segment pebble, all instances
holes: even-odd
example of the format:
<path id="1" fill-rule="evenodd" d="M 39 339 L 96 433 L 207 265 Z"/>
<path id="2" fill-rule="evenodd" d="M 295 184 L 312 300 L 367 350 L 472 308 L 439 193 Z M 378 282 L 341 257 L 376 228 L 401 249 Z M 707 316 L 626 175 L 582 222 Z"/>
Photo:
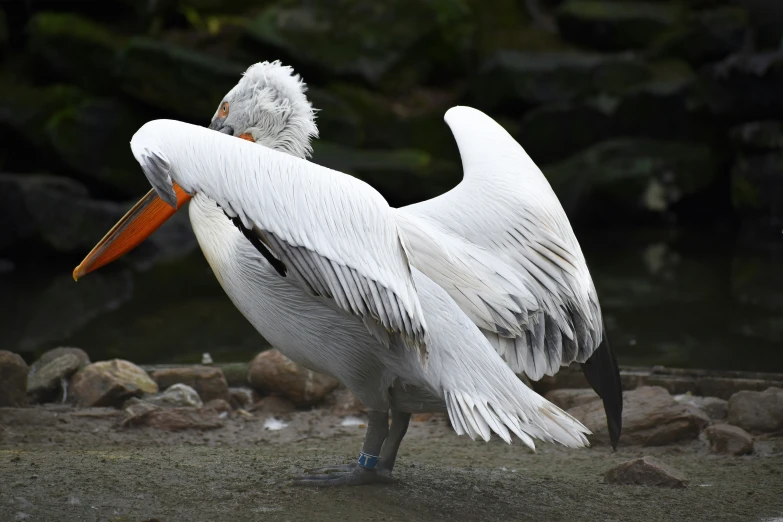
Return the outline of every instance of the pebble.
<path id="1" fill-rule="evenodd" d="M 82 349 L 71 347 L 58 347 L 43 354 L 31 367 L 28 374 L 27 393 L 38 402 L 47 402 L 55 399 L 65 403 L 67 391 L 63 389 L 63 383 L 79 370 L 90 364 L 89 356 Z"/>
<path id="2" fill-rule="evenodd" d="M 733 394 L 728 402 L 728 423 L 741 428 L 749 432 L 772 432 L 783 430 L 783 388 L 771 387 L 762 392 L 742 391 Z"/>
<path id="3" fill-rule="evenodd" d="M 222 399 L 230 402 L 231 397 L 226 380 L 221 369 L 216 367 L 200 366 L 167 368 L 154 371 L 152 377 L 162 389 L 179 383 L 185 384 L 195 389 L 202 401 L 207 402 L 214 399 Z"/>
<path id="4" fill-rule="evenodd" d="M 129 361 L 118 359 L 108 361 L 101 361 L 88 365 L 74 375 L 71 380 L 71 392 L 76 402 L 81 406 L 94 407 L 118 406 L 125 402 L 128 398 L 145 394 L 154 394 L 158 392 L 158 386 L 145 371 Z"/>
<path id="5" fill-rule="evenodd" d="M 17 407 L 27 405 L 27 397 L 26 393 L 28 374 L 28 366 L 21 356 L 10 351 L 0 350 L 0 407 L 4 406 Z"/>
<path id="6" fill-rule="evenodd" d="M 659 446 L 697 438 L 702 429 L 710 423 L 709 417 L 702 411 L 692 406 L 678 403 L 663 387 L 643 387 L 624 392 L 623 429 L 619 444 L 637 444 L 645 446 Z M 568 412 L 579 420 L 594 433 L 590 440 L 608 440 L 608 433 L 602 401 L 594 401 L 569 409 Z"/>
<path id="7" fill-rule="evenodd" d="M 686 486 L 688 481 L 682 472 L 652 457 L 647 456 L 625 462 L 607 471 L 604 476 L 606 484 L 625 485 L 639 485 L 674 488 L 681 488 Z"/>
<path id="8" fill-rule="evenodd" d="M 260 392 L 277 394 L 287 398 L 298 407 L 311 406 L 323 402 L 327 395 L 335 389 L 339 383 L 333 378 L 307 369 L 290 360 L 277 350 L 271 349 L 257 355 L 251 363 L 248 378 L 251 386 Z"/>
<path id="9" fill-rule="evenodd" d="M 714 453 L 737 455 L 738 456 L 751 454 L 754 449 L 754 444 L 753 437 L 744 430 L 738 427 L 726 424 L 715 424 L 705 429 L 704 433 L 710 445 L 710 450 Z"/>

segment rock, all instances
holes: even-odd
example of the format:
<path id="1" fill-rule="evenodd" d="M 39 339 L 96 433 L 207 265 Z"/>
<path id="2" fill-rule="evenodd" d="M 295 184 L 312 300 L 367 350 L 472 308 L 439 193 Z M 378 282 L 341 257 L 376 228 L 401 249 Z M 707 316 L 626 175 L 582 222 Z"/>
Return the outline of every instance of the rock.
<path id="1" fill-rule="evenodd" d="M 233 407 L 246 409 L 261 399 L 254 390 L 248 387 L 230 387 L 229 391 L 231 395 L 231 403 Z"/>
<path id="2" fill-rule="evenodd" d="M 196 390 L 189 386 L 181 383 L 177 383 L 172 385 L 159 394 L 149 397 L 145 397 L 145 401 L 160 407 L 194 407 L 198 408 L 204 406 L 203 402 Z"/>
<path id="3" fill-rule="evenodd" d="M 222 399 L 228 402 L 232 399 L 221 368 L 204 366 L 192 366 L 188 367 L 159 369 L 153 372 L 152 377 L 162 389 L 179 383 L 184 384 L 195 389 L 202 401 L 206 402 L 216 399 Z"/>
<path id="4" fill-rule="evenodd" d="M 146 426 L 171 431 L 180 431 L 188 429 L 209 430 L 220 428 L 223 424 L 216 410 L 204 408 L 168 408 L 162 409 L 150 403 L 141 402 L 125 409 L 126 415 L 121 424 L 133 427 Z"/>
<path id="5" fill-rule="evenodd" d="M 728 401 L 715 397 L 704 397 L 687 394 L 681 394 L 673 397 L 678 403 L 689 405 L 695 407 L 702 411 L 713 421 L 718 421 L 725 420 L 727 413 Z"/>
<path id="6" fill-rule="evenodd" d="M 62 383 L 68 379 L 79 370 L 90 364 L 89 356 L 82 349 L 69 347 L 59 347 L 44 353 L 31 367 L 28 375 L 27 388 L 27 393 L 39 402 L 47 401 L 59 398 L 64 400 L 68 397 L 63 397 Z"/>
<path id="7" fill-rule="evenodd" d="M 327 397 L 326 402 L 333 414 L 340 416 L 351 415 L 357 415 L 367 413 L 367 409 L 356 397 L 351 391 L 346 388 L 338 388 Z"/>
<path id="8" fill-rule="evenodd" d="M 543 397 L 564 410 L 568 410 L 574 407 L 583 405 L 595 401 L 600 401 L 600 397 L 592 389 L 587 388 L 583 389 L 557 389 L 549 392 Z"/>
<path id="9" fill-rule="evenodd" d="M 213 399 L 207 402 L 204 406 L 206 409 L 210 409 L 220 413 L 229 412 L 233 410 L 230 403 L 223 399 Z"/>
<path id="10" fill-rule="evenodd" d="M 558 8 L 556 19 L 560 35 L 568 41 L 591 48 L 607 51 L 644 48 L 652 41 L 683 21 L 685 12 L 681 6 L 673 3 L 621 2 L 595 0 L 568 0 Z"/>
<path id="11" fill-rule="evenodd" d="M 418 150 L 371 150 L 350 148 L 318 140 L 313 147 L 314 151 L 312 161 L 318 164 L 356 177 L 365 181 L 384 194 L 390 205 L 398 207 L 433 197 L 448 190 L 454 186 L 456 176 L 461 176 L 455 164 L 434 158 L 428 153 Z"/>
<path id="12" fill-rule="evenodd" d="M 646 456 L 641 458 L 625 462 L 607 471 L 604 476 L 606 483 L 620 485 L 639 485 L 674 488 L 685 488 L 689 480 L 678 470 L 659 461 L 652 457 Z"/>
<path id="13" fill-rule="evenodd" d="M 728 403 L 728 423 L 741 428 L 749 432 L 772 432 L 783 430 L 783 388 L 771 387 L 762 392 L 744 391 L 738 392 L 731 396 Z"/>
<path id="14" fill-rule="evenodd" d="M 323 402 L 327 395 L 337 387 L 339 383 L 336 379 L 307 369 L 293 362 L 277 350 L 271 349 L 258 354 L 251 363 L 248 378 L 251 386 L 258 391 L 282 395 L 299 407 L 313 405 Z"/>
<path id="15" fill-rule="evenodd" d="M 107 361 L 102 361 L 90 364 L 75 374 L 71 380 L 71 393 L 76 402 L 81 406 L 94 407 L 120 406 L 128 397 L 139 396 L 145 393 L 153 394 L 158 392 L 158 386 L 149 376 L 146 372 L 131 362 L 119 359 Z"/>
<path id="16" fill-rule="evenodd" d="M 699 11 L 688 16 L 686 22 L 663 33 L 652 42 L 650 50 L 651 57 L 670 57 L 681 58 L 696 66 L 720 60 L 742 49 L 748 36 L 749 21 L 747 13 L 744 9 L 733 7 L 718 7 L 718 8 Z"/>
<path id="17" fill-rule="evenodd" d="M 66 78 L 69 82 L 90 90 L 107 91 L 114 87 L 113 68 L 116 55 L 122 44 L 121 39 L 114 32 L 78 15 L 66 13 L 42 12 L 33 16 L 28 24 L 29 48 L 33 55 L 44 63 L 57 75 Z"/>
<path id="18" fill-rule="evenodd" d="M 270 395 L 262 398 L 249 408 L 249 411 L 266 413 L 271 414 L 280 414 L 292 412 L 296 410 L 296 405 L 288 399 L 274 395 Z"/>
<path id="19" fill-rule="evenodd" d="M 144 176 L 139 175 L 138 164 L 128 150 L 128 143 L 137 130 L 145 123 L 154 118 L 154 114 L 137 106 L 129 106 L 115 98 L 102 98 L 100 99 L 86 99 L 79 103 L 59 111 L 48 122 L 45 129 L 52 147 L 64 164 L 80 174 L 84 180 L 109 188 L 123 195 L 136 196 L 145 192 L 150 188 Z"/>
<path id="20" fill-rule="evenodd" d="M 561 202 L 571 218 L 575 216 L 595 218 L 605 217 L 611 208 L 611 216 L 624 215 L 664 214 L 672 211 L 672 206 L 687 196 L 696 194 L 710 186 L 717 174 L 719 164 L 712 149 L 702 144 L 642 139 L 616 139 L 603 142 L 588 148 L 569 159 L 555 164 L 545 165 L 542 169 Z"/>
<path id="21" fill-rule="evenodd" d="M 665 389 L 657 387 L 643 387 L 624 392 L 623 430 L 619 445 L 636 444 L 644 446 L 659 446 L 697 438 L 700 432 L 711 421 L 707 415 L 694 407 L 677 403 Z M 571 408 L 568 412 L 579 420 L 594 433 L 590 440 L 607 441 L 608 437 L 604 408 L 601 401 L 594 401 Z"/>
<path id="22" fill-rule="evenodd" d="M 715 424 L 703 430 L 710 445 L 710 450 L 715 453 L 730 454 L 738 456 L 752 454 L 754 447 L 753 438 L 745 431 L 738 427 L 725 424 Z"/>
<path id="23" fill-rule="evenodd" d="M 209 56 L 180 47 L 143 38 L 133 38 L 120 53 L 117 69 L 118 78 L 117 83 L 125 93 L 162 110 L 169 111 L 192 121 L 207 122 L 218 106 L 223 96 L 237 83 L 245 69 L 240 65 Z"/>
<path id="24" fill-rule="evenodd" d="M 754 119 L 765 120 L 776 118 L 783 119 L 783 98 L 779 94 L 783 89 L 783 50 L 758 53 L 739 53 L 731 55 L 724 60 L 705 68 L 703 75 L 703 89 L 707 107 L 720 116 L 750 121 Z"/>
<path id="25" fill-rule="evenodd" d="M 371 5 L 344 0 L 327 4 L 318 0 L 306 0 L 295 4 L 278 3 L 266 9 L 248 25 L 248 35 L 264 45 L 272 47 L 288 56 L 296 56 L 297 61 L 329 75 L 358 76 L 372 84 L 398 88 L 416 83 L 437 71 L 441 77 L 464 61 L 460 53 L 470 22 L 470 12 L 461 1 L 449 0 L 433 3 L 410 0 L 391 0 Z"/>
<path id="26" fill-rule="evenodd" d="M 18 354 L 3 350 L 0 350 L 0 407 L 18 407 L 25 406 L 27 403 L 26 391 L 28 374 L 28 366 L 22 357 Z"/>

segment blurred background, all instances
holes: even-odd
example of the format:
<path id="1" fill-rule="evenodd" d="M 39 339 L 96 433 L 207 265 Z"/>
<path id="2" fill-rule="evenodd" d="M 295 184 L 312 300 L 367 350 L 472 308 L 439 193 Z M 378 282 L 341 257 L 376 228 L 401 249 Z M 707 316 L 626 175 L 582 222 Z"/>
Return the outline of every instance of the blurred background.
<path id="1" fill-rule="evenodd" d="M 173 118 L 205 126 L 246 67 L 256 62 L 279 59 L 302 75 L 317 113 L 321 137 L 315 144 L 313 161 L 357 176 L 376 186 L 395 207 L 430 198 L 456 185 L 462 174 L 457 148 L 442 116 L 449 107 L 460 103 L 484 110 L 515 136 L 548 177 L 572 221 L 598 288 L 609 334 L 622 365 L 660 365 L 721 369 L 783 371 L 783 3 L 778 0 L 392 0 L 281 0 L 4 0 L 0 8 L 0 348 L 20 352 L 27 360 L 59 344 L 82 347 L 95 360 L 119 356 L 140 363 L 197 362 L 206 351 L 218 362 L 249 359 L 265 344 L 222 292 L 196 245 L 184 211 L 129 256 L 75 283 L 70 272 L 96 242 L 149 187 L 127 145 L 133 133 L 149 119 Z"/>

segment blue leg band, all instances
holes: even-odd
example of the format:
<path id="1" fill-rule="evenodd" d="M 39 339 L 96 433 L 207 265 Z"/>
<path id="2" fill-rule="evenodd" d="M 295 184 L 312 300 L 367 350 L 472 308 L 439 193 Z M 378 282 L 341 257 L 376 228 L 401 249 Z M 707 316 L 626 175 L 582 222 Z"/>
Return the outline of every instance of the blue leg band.
<path id="1" fill-rule="evenodd" d="M 358 461 L 359 466 L 368 469 L 374 469 L 377 465 L 379 461 L 379 456 L 375 456 L 367 454 L 361 451 Z"/>

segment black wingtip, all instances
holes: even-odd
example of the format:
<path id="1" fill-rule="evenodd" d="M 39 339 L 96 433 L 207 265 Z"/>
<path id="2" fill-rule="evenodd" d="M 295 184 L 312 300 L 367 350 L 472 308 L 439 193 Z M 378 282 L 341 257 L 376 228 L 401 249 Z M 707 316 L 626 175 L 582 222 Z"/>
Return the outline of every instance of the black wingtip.
<path id="1" fill-rule="evenodd" d="M 588 382 L 603 401 L 607 419 L 607 423 L 612 448 L 616 449 L 622 430 L 622 415 L 623 405 L 622 386 L 619 369 L 615 355 L 610 346 L 606 337 L 603 342 L 582 366 L 582 370 Z"/>

